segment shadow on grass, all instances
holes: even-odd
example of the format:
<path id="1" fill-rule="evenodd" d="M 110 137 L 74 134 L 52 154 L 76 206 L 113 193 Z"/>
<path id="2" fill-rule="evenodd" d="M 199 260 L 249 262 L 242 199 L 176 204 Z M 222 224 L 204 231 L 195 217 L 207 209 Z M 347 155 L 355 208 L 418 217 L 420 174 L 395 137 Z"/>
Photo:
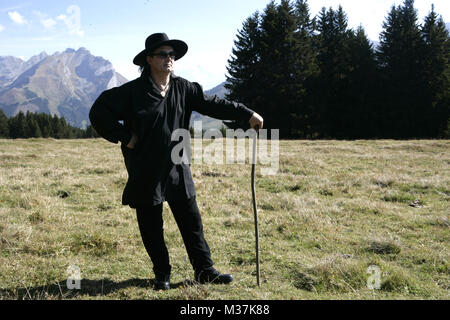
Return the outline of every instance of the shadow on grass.
<path id="1" fill-rule="evenodd" d="M 0 299 L 39 300 L 68 299 L 87 295 L 92 297 L 99 296 L 104 296 L 126 288 L 132 287 L 153 290 L 154 279 L 138 279 L 138 278 L 117 282 L 108 279 L 96 280 L 82 279 L 80 282 L 80 289 L 69 289 L 67 286 L 67 280 L 52 284 L 34 287 L 14 288 L 0 288 Z M 171 283 L 170 287 L 173 289 L 195 285 L 195 282 L 191 280 L 186 280 L 178 283 Z"/>

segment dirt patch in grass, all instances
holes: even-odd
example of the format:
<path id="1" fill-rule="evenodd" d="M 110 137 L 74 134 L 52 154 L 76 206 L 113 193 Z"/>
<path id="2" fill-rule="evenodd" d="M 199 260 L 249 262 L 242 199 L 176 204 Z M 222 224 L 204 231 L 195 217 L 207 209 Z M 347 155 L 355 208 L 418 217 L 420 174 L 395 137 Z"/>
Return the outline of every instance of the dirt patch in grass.
<path id="1" fill-rule="evenodd" d="M 401 251 L 401 247 L 396 244 L 392 242 L 386 241 L 372 241 L 366 251 L 381 255 L 394 254 L 399 254 Z"/>

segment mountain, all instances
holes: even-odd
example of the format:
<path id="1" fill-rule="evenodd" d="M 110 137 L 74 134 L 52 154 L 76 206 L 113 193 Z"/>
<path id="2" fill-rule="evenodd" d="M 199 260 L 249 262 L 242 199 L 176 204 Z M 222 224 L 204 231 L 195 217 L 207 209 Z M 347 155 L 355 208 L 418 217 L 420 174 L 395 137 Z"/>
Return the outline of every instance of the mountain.
<path id="1" fill-rule="evenodd" d="M 0 57 L 0 88 L 6 86 L 10 84 L 22 73 L 48 56 L 44 51 L 40 54 L 32 57 L 26 62 L 19 58 L 8 56 Z"/>
<path id="2" fill-rule="evenodd" d="M 5 57 L 0 57 L 0 88 L 9 84 L 12 83 L 13 80 L 17 78 L 20 73 L 22 66 L 25 62 L 22 59 L 10 56 L 3 56 Z"/>
<path id="3" fill-rule="evenodd" d="M 225 96 L 228 92 L 226 88 L 224 87 L 225 83 L 226 82 L 224 82 L 209 90 L 205 91 L 206 94 L 211 95 L 216 95 L 220 98 L 225 98 Z"/>
<path id="4" fill-rule="evenodd" d="M 86 48 L 79 48 L 78 50 L 68 49 L 61 53 L 58 52 L 50 56 L 44 52 L 31 58 L 26 62 L 18 58 L 12 57 L 0 57 L 0 107 L 8 117 L 13 116 L 20 111 L 43 112 L 65 118 L 69 124 L 80 127 L 84 127 L 89 123 L 88 114 L 91 106 L 102 91 L 128 82 L 125 78 L 115 71 L 111 63 L 103 58 L 94 56 Z"/>

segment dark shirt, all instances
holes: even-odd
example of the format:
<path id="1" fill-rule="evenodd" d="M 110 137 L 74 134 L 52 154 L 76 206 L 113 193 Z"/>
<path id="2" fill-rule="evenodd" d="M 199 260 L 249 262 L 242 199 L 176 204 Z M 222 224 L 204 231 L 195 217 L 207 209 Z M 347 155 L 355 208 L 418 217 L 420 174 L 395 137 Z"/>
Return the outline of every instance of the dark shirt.
<path id="1" fill-rule="evenodd" d="M 122 196 L 122 204 L 134 208 L 141 206 L 155 205 L 167 200 L 182 198 L 191 198 L 196 194 L 189 164 L 184 164 L 175 165 L 171 159 L 171 153 L 174 146 L 180 142 L 171 140 L 173 131 L 182 128 L 188 130 L 192 111 L 196 111 L 205 115 L 222 120 L 249 120 L 254 112 L 240 104 L 221 99 L 216 96 L 206 96 L 199 84 L 190 82 L 180 77 L 171 76 L 169 89 L 164 97 L 157 91 L 149 80 L 148 74 L 144 73 L 138 78 L 119 87 L 104 91 L 95 102 L 89 113 L 91 124 L 100 136 L 113 143 L 122 142 L 121 148 L 129 177 Z M 131 131 L 137 135 L 138 141 L 134 149 L 130 149 L 126 147 L 131 139 Z M 123 120 L 123 125 L 118 121 Z"/>

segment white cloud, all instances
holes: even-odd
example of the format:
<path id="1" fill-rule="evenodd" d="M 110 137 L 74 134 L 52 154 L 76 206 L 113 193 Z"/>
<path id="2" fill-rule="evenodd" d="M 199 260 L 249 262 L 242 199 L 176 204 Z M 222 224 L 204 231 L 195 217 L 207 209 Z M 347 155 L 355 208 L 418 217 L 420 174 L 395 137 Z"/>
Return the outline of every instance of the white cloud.
<path id="1" fill-rule="evenodd" d="M 5 28 L 1 25 L 0 26 L 0 32 L 2 32 Z"/>
<path id="2" fill-rule="evenodd" d="M 79 7 L 75 5 L 72 5 L 67 8 L 67 13 L 71 15 L 69 16 L 68 16 L 64 14 L 59 15 L 56 19 L 64 22 L 69 30 L 69 34 L 74 35 L 81 37 L 85 36 L 84 35 L 84 31 L 81 28 L 81 11 Z"/>
<path id="3" fill-rule="evenodd" d="M 80 37 L 84 37 L 84 32 L 81 27 L 81 9 L 76 5 L 72 5 L 67 8 L 67 14 L 61 14 L 53 18 L 46 14 L 39 11 L 34 11 L 34 15 L 38 16 L 39 20 L 43 27 L 47 29 L 51 29 L 57 25 L 61 25 L 62 24 L 66 26 L 67 30 L 70 35 L 74 35 Z"/>
<path id="4" fill-rule="evenodd" d="M 40 23 L 45 27 L 43 28 L 49 29 L 56 25 L 58 23 L 53 19 L 48 17 L 48 15 L 39 11 L 34 11 L 34 14 L 38 16 L 40 20 Z"/>
<path id="5" fill-rule="evenodd" d="M 46 28 L 50 28 L 54 26 L 57 22 L 53 19 L 51 18 L 47 18 L 49 19 L 42 19 L 41 21 L 42 25 Z"/>
<path id="6" fill-rule="evenodd" d="M 25 24 L 26 22 L 25 18 L 19 13 L 16 11 L 11 11 L 13 12 L 8 12 L 8 14 L 10 18 L 14 23 L 19 24 Z"/>

